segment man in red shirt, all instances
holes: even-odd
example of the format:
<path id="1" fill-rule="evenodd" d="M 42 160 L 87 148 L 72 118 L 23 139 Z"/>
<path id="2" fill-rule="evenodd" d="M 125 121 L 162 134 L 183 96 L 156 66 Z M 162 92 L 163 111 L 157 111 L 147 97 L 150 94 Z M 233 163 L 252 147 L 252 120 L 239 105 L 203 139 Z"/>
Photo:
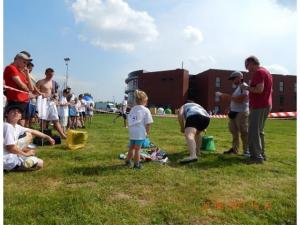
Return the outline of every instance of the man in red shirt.
<path id="1" fill-rule="evenodd" d="M 257 163 L 261 164 L 266 160 L 265 149 L 264 134 L 264 130 L 265 122 L 272 107 L 272 77 L 269 71 L 264 68 L 260 66 L 259 60 L 254 56 L 249 56 L 245 61 L 245 68 L 249 71 L 251 80 L 250 87 L 244 84 L 243 88 L 249 90 L 249 106 L 250 110 L 249 119 L 249 123 L 248 140 L 250 153 L 251 157 L 248 163 L 250 164 Z"/>
<path id="2" fill-rule="evenodd" d="M 29 72 L 27 68 L 27 63 L 32 60 L 28 55 L 21 52 L 16 55 L 13 63 L 7 66 L 4 71 L 4 81 L 5 85 L 18 90 L 13 90 L 6 87 L 6 93 L 7 103 L 6 107 L 10 107 L 12 105 L 17 105 L 25 111 L 29 102 L 29 91 L 33 91 L 33 86 L 31 80 L 29 76 Z M 25 113 L 23 113 L 21 123 L 23 126 L 25 121 L 24 122 Z"/>

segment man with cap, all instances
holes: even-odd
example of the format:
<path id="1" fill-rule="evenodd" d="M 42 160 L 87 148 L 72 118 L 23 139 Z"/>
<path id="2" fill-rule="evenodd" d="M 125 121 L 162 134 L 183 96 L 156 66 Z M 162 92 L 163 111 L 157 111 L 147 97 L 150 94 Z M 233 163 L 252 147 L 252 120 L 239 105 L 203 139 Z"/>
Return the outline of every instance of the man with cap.
<path id="1" fill-rule="evenodd" d="M 248 163 L 251 164 L 262 164 L 266 159 L 265 151 L 264 132 L 264 128 L 266 120 L 270 111 L 272 107 L 272 84 L 273 86 L 272 76 L 268 70 L 260 66 L 260 63 L 257 57 L 253 56 L 249 56 L 245 61 L 245 67 L 249 72 L 251 81 L 249 86 L 243 83 L 242 88 L 249 91 L 249 106 L 250 110 L 249 119 L 249 130 L 248 135 L 249 147 L 251 158 Z"/>
<path id="2" fill-rule="evenodd" d="M 9 171 L 14 169 L 21 170 L 34 170 L 39 169 L 43 167 L 43 161 L 35 156 L 35 150 L 29 148 L 25 145 L 20 143 L 19 137 L 25 133 L 25 132 L 30 134 L 36 136 L 46 139 L 51 143 L 49 144 L 55 144 L 55 141 L 51 137 L 36 130 L 31 129 L 23 127 L 17 124 L 22 117 L 23 109 L 21 105 L 15 104 L 17 105 L 7 105 L 5 112 L 6 122 L 4 122 L 3 127 L 3 150 L 4 148 L 3 157 L 3 166 L 4 170 Z"/>
<path id="3" fill-rule="evenodd" d="M 127 127 L 127 122 L 126 124 L 127 116 L 126 114 L 127 112 L 128 101 L 127 103 L 128 96 L 126 95 L 124 95 L 124 100 L 122 102 L 121 109 L 120 107 L 119 114 L 114 118 L 113 123 L 115 123 L 116 119 L 122 116 L 123 118 L 124 123 L 124 127 L 128 128 Z"/>
<path id="4" fill-rule="evenodd" d="M 19 105 L 23 109 L 22 120 L 20 120 L 20 124 L 24 125 L 25 121 L 24 119 L 25 115 L 25 110 L 29 102 L 29 91 L 33 91 L 33 87 L 27 67 L 28 62 L 33 61 L 30 57 L 22 52 L 20 52 L 14 57 L 14 62 L 7 66 L 4 71 L 4 84 L 10 87 L 6 89 L 7 106 L 14 105 Z"/>
<path id="5" fill-rule="evenodd" d="M 219 95 L 222 100 L 230 100 L 230 111 L 228 115 L 229 119 L 228 127 L 230 132 L 232 136 L 232 146 L 229 150 L 224 152 L 224 154 L 238 154 L 239 146 L 239 136 L 240 134 L 243 146 L 243 155 L 247 157 L 250 156 L 248 148 L 248 127 L 249 105 L 249 98 L 248 100 L 249 91 L 241 89 L 241 85 L 243 82 L 243 74 L 239 71 L 232 72 L 227 80 L 231 80 L 233 84 L 236 88 L 232 95 L 219 92 L 215 92 L 218 97 Z"/>

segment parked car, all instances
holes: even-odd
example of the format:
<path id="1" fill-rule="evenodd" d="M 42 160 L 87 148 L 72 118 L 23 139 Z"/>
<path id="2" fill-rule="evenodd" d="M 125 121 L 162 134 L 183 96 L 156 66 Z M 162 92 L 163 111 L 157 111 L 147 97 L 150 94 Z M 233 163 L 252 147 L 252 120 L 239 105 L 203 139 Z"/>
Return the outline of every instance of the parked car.
<path id="1" fill-rule="evenodd" d="M 114 103 L 106 102 L 96 102 L 95 105 L 95 109 L 101 110 L 109 112 L 113 112 L 114 113 L 118 111 L 118 110 L 115 105 Z"/>

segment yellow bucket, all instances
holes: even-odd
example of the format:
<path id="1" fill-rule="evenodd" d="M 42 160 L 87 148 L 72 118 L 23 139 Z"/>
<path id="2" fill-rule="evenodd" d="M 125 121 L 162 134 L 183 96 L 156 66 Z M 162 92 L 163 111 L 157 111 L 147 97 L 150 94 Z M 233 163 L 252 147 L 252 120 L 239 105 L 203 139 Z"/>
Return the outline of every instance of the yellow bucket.
<path id="1" fill-rule="evenodd" d="M 87 132 L 83 131 L 72 130 L 68 130 L 67 133 L 67 137 L 66 144 L 67 148 L 73 150 L 77 149 L 82 148 L 85 146 L 88 136 Z"/>

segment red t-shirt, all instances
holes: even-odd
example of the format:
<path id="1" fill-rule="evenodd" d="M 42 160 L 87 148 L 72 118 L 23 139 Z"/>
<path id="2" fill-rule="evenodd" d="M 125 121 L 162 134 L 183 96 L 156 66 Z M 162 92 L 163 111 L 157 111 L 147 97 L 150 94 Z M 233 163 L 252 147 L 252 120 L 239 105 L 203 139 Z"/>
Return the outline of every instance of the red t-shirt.
<path id="1" fill-rule="evenodd" d="M 28 84 L 28 82 L 25 76 L 15 65 L 11 64 L 7 66 L 4 71 L 4 77 L 5 85 L 18 89 L 22 91 L 18 86 L 16 82 L 13 79 L 13 77 L 19 77 L 22 82 L 26 84 Z M 29 93 L 25 93 L 12 90 L 6 89 L 6 93 L 7 101 L 24 102 L 29 102 Z"/>
<path id="2" fill-rule="evenodd" d="M 265 108 L 269 106 L 272 106 L 272 76 L 265 68 L 261 67 L 253 74 L 251 81 L 250 86 L 253 87 L 260 83 L 264 83 L 264 88 L 262 93 L 254 93 L 250 92 L 249 95 L 249 107 L 254 109 L 261 108 Z"/>

